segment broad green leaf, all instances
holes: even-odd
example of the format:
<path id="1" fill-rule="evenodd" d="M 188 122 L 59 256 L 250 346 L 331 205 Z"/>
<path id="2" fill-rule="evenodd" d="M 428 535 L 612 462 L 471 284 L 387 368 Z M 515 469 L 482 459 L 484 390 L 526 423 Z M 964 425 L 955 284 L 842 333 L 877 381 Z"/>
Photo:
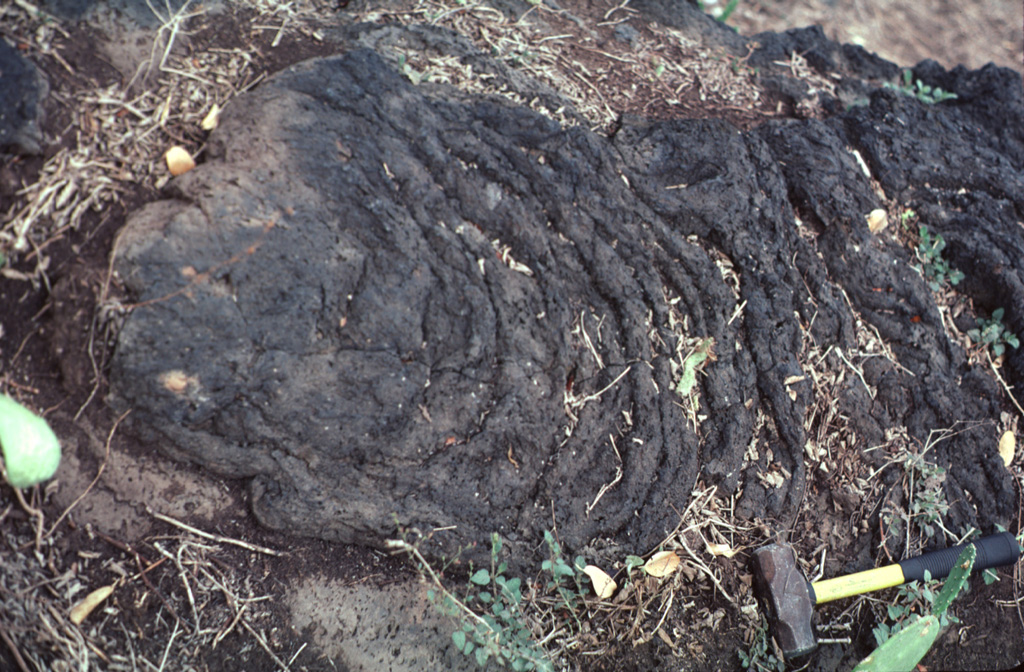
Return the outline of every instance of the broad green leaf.
<path id="1" fill-rule="evenodd" d="M 480 569 L 471 576 L 470 581 L 475 584 L 483 586 L 489 584 L 491 580 L 491 576 L 488 570 L 484 569 Z"/>
<path id="2" fill-rule="evenodd" d="M 44 419 L 6 395 L 0 395 L 0 444 L 6 469 L 8 482 L 14 487 L 26 488 L 51 478 L 59 465 L 61 454 L 59 442 L 56 436 Z"/>
<path id="3" fill-rule="evenodd" d="M 934 615 L 928 615 L 916 621 L 892 636 L 854 668 L 854 672 L 912 672 L 931 647 L 940 631 L 938 620 Z"/>

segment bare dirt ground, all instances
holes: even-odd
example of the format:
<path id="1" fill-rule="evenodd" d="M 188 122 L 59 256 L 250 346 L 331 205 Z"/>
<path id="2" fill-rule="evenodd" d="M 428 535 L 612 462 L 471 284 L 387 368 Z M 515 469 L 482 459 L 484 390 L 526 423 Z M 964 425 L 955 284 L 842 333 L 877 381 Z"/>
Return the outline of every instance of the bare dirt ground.
<path id="1" fill-rule="evenodd" d="M 839 42 L 859 45 L 901 66 L 912 66 L 925 59 L 933 59 L 948 69 L 960 65 L 974 69 L 990 63 L 1024 72 L 1024 6 L 1014 0 L 996 0 L 985 3 L 926 0 L 919 2 L 876 2 L 864 0 L 837 0 L 830 2 L 814 0 L 795 0 L 784 2 L 765 0 L 741 1 L 727 22 L 746 36 L 767 30 L 778 31 L 815 24 L 821 25 L 829 38 Z"/>
<path id="2" fill-rule="evenodd" d="M 439 21 L 469 36 L 482 47 L 503 50 L 529 74 L 563 86 L 597 129 L 624 113 L 666 116 L 665 96 L 678 96 L 673 114 L 725 117 L 742 128 L 789 112 L 758 96 L 754 80 L 724 54 L 670 54 L 657 43 L 666 33 L 640 25 L 651 50 L 643 59 L 616 60 L 616 71 L 598 84 L 557 74 L 557 62 L 585 63 L 594 73 L 607 69 L 609 55 L 559 44 L 488 14 L 478 20 L 453 4 L 409 2 L 407 10 L 381 10 L 324 2 L 301 5 L 255 1 L 212 13 L 196 8 L 179 16 L 162 16 L 163 27 L 142 44 L 126 39 L 121 58 L 94 50 L 92 28 L 68 26 L 30 13 L 21 2 L 0 2 L 3 36 L 42 68 L 50 79 L 46 153 L 4 165 L 0 225 L 31 227 L 32 250 L 10 261 L 0 282 L 0 390 L 45 413 L 64 442 L 66 460 L 57 480 L 21 495 L 0 488 L 0 668 L 15 670 L 109 669 L 114 670 L 348 670 L 331 656 L 312 626 L 298 630 L 287 601 L 310 575 L 345 586 L 415 586 L 418 575 L 410 563 L 375 551 L 282 537 L 260 530 L 247 511 L 245 485 L 209 477 L 187 466 L 173 464 L 119 430 L 120 419 L 104 406 L 105 364 L 120 297 L 107 263 L 125 214 L 154 197 L 169 178 L 160 158 L 169 144 L 183 144 L 202 159 L 201 121 L 211 109 L 284 67 L 334 49 L 321 30 L 339 18 L 396 22 Z M 761 670 L 773 665 L 750 590 L 748 552 L 767 538 L 767 529 L 736 516 L 730 499 L 698 486 L 692 511 L 680 512 L 695 539 L 722 544 L 720 556 L 703 555 L 665 583 L 639 584 L 633 604 L 596 615 L 587 637 L 559 660 L 567 670 L 740 669 L 739 652 L 757 652 Z M 745 35 L 821 23 L 831 38 L 860 44 L 903 66 L 933 57 L 944 65 L 996 63 L 1022 71 L 1022 4 L 1013 1 L 892 3 L 742 1 L 728 23 Z M 1015 570 L 991 587 L 979 586 L 959 603 L 960 617 L 925 663 L 931 669 L 991 669 L 1021 660 L 1020 582 Z M 797 549 L 809 561 L 853 551 L 846 529 L 867 530 L 869 513 L 893 495 L 870 483 L 838 509 L 823 480 L 812 485 L 799 524 L 821 530 L 827 545 Z M 823 647 L 822 658 L 838 666 L 845 642 L 870 640 L 870 627 L 893 599 L 887 595 L 852 600 L 820 614 L 837 646 Z M 628 3 L 592 1 L 572 9 L 592 27 L 615 22 Z M 670 84 L 682 56 L 694 58 L 711 99 Z M 79 624 L 72 621 L 70 609 L 93 591 L 110 587 L 113 593 Z M 831 466 L 868 483 L 867 468 L 850 450 Z M 409 62 L 416 75 L 458 77 L 435 64 Z M 548 16 L 563 36 L 574 32 L 574 22 Z M 659 79 L 643 74 L 661 65 L 670 75 Z M 135 76 L 139 57 L 151 64 L 147 73 Z M 909 468 L 900 487 L 914 488 Z"/>

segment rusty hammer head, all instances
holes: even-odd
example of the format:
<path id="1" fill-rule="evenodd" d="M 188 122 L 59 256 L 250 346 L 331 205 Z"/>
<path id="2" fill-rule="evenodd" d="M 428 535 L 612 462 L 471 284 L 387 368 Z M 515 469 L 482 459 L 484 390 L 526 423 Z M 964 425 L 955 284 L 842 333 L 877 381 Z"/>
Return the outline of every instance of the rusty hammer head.
<path id="1" fill-rule="evenodd" d="M 786 658 L 794 658 L 812 652 L 817 646 L 814 630 L 811 622 L 814 602 L 807 582 L 799 568 L 794 550 L 789 545 L 773 544 L 757 550 L 754 554 L 754 573 L 756 589 L 767 604 L 770 612 L 770 629 Z"/>

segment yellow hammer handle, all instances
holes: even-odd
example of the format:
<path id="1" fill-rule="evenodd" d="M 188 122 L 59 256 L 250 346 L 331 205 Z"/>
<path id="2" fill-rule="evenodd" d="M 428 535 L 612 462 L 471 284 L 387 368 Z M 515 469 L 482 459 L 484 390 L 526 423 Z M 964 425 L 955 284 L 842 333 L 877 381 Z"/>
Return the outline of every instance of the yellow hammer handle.
<path id="1" fill-rule="evenodd" d="M 904 574 L 900 565 L 896 564 L 817 582 L 810 585 L 813 604 L 819 604 L 876 590 L 900 585 L 905 582 Z"/>

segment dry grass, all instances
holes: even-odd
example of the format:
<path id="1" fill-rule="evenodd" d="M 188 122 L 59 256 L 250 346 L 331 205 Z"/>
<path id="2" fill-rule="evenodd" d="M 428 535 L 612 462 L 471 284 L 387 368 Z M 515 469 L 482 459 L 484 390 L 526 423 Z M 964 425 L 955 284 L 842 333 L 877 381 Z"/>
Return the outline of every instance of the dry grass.
<path id="1" fill-rule="evenodd" d="M 428 54 L 411 51 L 392 54 L 394 64 L 415 82 L 445 82 L 468 92 L 499 95 L 569 126 L 583 122 L 596 131 L 607 131 L 623 111 L 658 116 L 689 110 L 687 96 L 696 90 L 700 105 L 709 108 L 747 110 L 757 107 L 761 97 L 752 72 L 745 64 L 746 57 L 703 47 L 673 29 L 655 24 L 646 25 L 633 46 L 612 37 L 613 28 L 636 15 L 627 2 L 610 6 L 600 22 L 581 27 L 569 10 L 553 10 L 540 3 L 518 17 L 508 17 L 484 2 L 464 3 L 422 0 L 406 11 L 370 10 L 357 17 L 362 21 L 409 24 L 423 23 L 448 28 L 470 39 L 481 51 L 558 92 L 576 110 L 552 109 L 536 98 L 528 99 L 520 92 L 496 86 L 492 77 L 474 70 L 449 54 Z"/>
<path id="2" fill-rule="evenodd" d="M 77 529 L 70 509 L 47 527 L 43 514 L 48 492 L 37 488 L 11 502 L 0 514 L 0 616 L 2 644 L 20 672 L 100 669 L 157 671 L 199 669 L 207 656 L 231 636 L 233 653 L 259 649 L 283 671 L 301 650 L 279 657 L 272 629 L 270 597 L 261 586 L 266 577 L 251 572 L 251 556 L 270 551 L 244 542 L 186 527 L 156 513 L 151 514 L 174 533 L 148 537 L 132 545 L 95 531 Z M 67 143 L 46 161 L 35 182 L 20 190 L 0 215 L 0 255 L 31 266 L 30 271 L 0 270 L 6 280 L 48 284 L 49 247 L 81 226 L 90 213 L 106 213 L 128 191 L 138 188 L 159 189 L 169 177 L 161 157 L 170 144 L 183 144 L 195 154 L 202 151 L 199 123 L 214 105 L 222 106 L 263 79 L 254 66 L 257 48 L 211 49 L 190 55 L 174 46 L 204 9 L 186 6 L 175 13 L 153 6 L 161 22 L 149 57 L 129 82 L 67 93 L 51 92 L 71 115 Z M 0 6 L 8 34 L 16 34 L 45 58 L 52 58 L 72 76 L 78 74 L 59 54 L 69 34 L 54 20 L 22 0 Z M 253 31 L 274 29 L 278 37 L 301 22 L 295 4 L 253 0 Z M 88 610 L 82 603 L 107 591 L 111 594 Z M 83 545 L 97 548 L 70 554 L 66 549 Z"/>
<path id="3" fill-rule="evenodd" d="M 588 588 L 578 589 L 570 579 L 567 588 L 572 604 L 548 586 L 551 576 L 543 572 L 526 583 L 520 615 L 536 643 L 555 664 L 556 669 L 573 669 L 583 661 L 594 661 L 625 648 L 637 647 L 656 638 L 668 645 L 680 659 L 698 659 L 705 644 L 700 639 L 726 617 L 726 606 L 713 609 L 706 606 L 723 600 L 748 618 L 746 629 L 756 628 L 756 608 L 749 574 L 740 574 L 737 593 L 731 593 L 718 558 L 727 560 L 767 541 L 768 527 L 739 524 L 734 513 L 735 497 L 719 498 L 716 488 L 697 485 L 675 529 L 640 559 L 645 561 L 659 551 L 672 551 L 679 561 L 677 569 L 663 579 L 648 574 L 637 566 L 629 566 L 625 557 L 605 568 L 620 587 L 608 599 L 600 599 Z M 417 540 L 423 537 L 414 530 L 402 530 L 402 539 L 389 542 L 394 552 L 408 554 L 418 564 L 422 579 L 444 594 L 453 606 L 453 631 L 461 629 L 462 622 L 475 623 L 481 619 L 461 596 L 456 582 L 435 570 L 417 548 Z"/>
<path id="4" fill-rule="evenodd" d="M 202 17 L 206 10 L 188 3 L 176 12 L 154 5 L 152 10 L 161 20 L 148 59 L 140 63 L 134 77 L 128 81 L 66 94 L 56 90 L 52 95 L 73 115 L 64 137 L 72 140 L 46 161 L 36 181 L 17 192 L 5 211 L 0 213 L 0 255 L 11 260 L 34 265 L 31 271 L 17 271 L 7 266 L 0 270 L 7 279 L 49 283 L 46 273 L 51 261 L 46 250 L 70 231 L 79 229 L 88 213 L 106 212 L 131 189 L 159 190 L 171 178 L 161 157 L 171 145 L 183 145 L 195 156 L 203 151 L 202 121 L 214 106 L 222 108 L 234 97 L 258 84 L 265 75 L 254 66 L 260 51 L 255 44 L 228 49 L 212 45 L 202 51 L 177 49 L 192 20 Z M 42 55 L 59 60 L 71 75 L 77 74 L 59 55 L 69 36 L 55 21 L 30 10 L 25 2 L 20 2 L 1 8 L 14 33 Z M 315 37 L 315 30 L 305 23 L 311 14 L 294 3 L 253 0 L 241 4 L 251 9 L 251 33 L 274 30 L 275 42 L 291 29 Z"/>
<path id="5" fill-rule="evenodd" d="M 3 625 L 3 643 L 21 672 L 100 669 L 130 672 L 199 669 L 210 652 L 229 636 L 242 637 L 241 652 L 258 647 L 284 671 L 290 664 L 276 653 L 268 639 L 272 626 L 268 594 L 263 594 L 262 578 L 248 570 L 253 553 L 274 552 L 237 540 L 184 527 L 186 532 L 151 536 L 131 546 L 101 533 L 60 528 L 39 537 L 38 513 L 44 502 L 37 499 L 18 508 L 12 503 L 0 515 L 0 598 L 0 621 Z M 68 554 L 68 535 L 86 536 L 103 550 L 83 550 Z M 111 594 L 91 607 L 82 606 L 98 589 Z M 45 497 L 39 489 L 32 490 L 32 498 Z M 301 648 L 288 657 L 293 661 Z M 241 545 L 246 551 L 230 550 Z"/>

